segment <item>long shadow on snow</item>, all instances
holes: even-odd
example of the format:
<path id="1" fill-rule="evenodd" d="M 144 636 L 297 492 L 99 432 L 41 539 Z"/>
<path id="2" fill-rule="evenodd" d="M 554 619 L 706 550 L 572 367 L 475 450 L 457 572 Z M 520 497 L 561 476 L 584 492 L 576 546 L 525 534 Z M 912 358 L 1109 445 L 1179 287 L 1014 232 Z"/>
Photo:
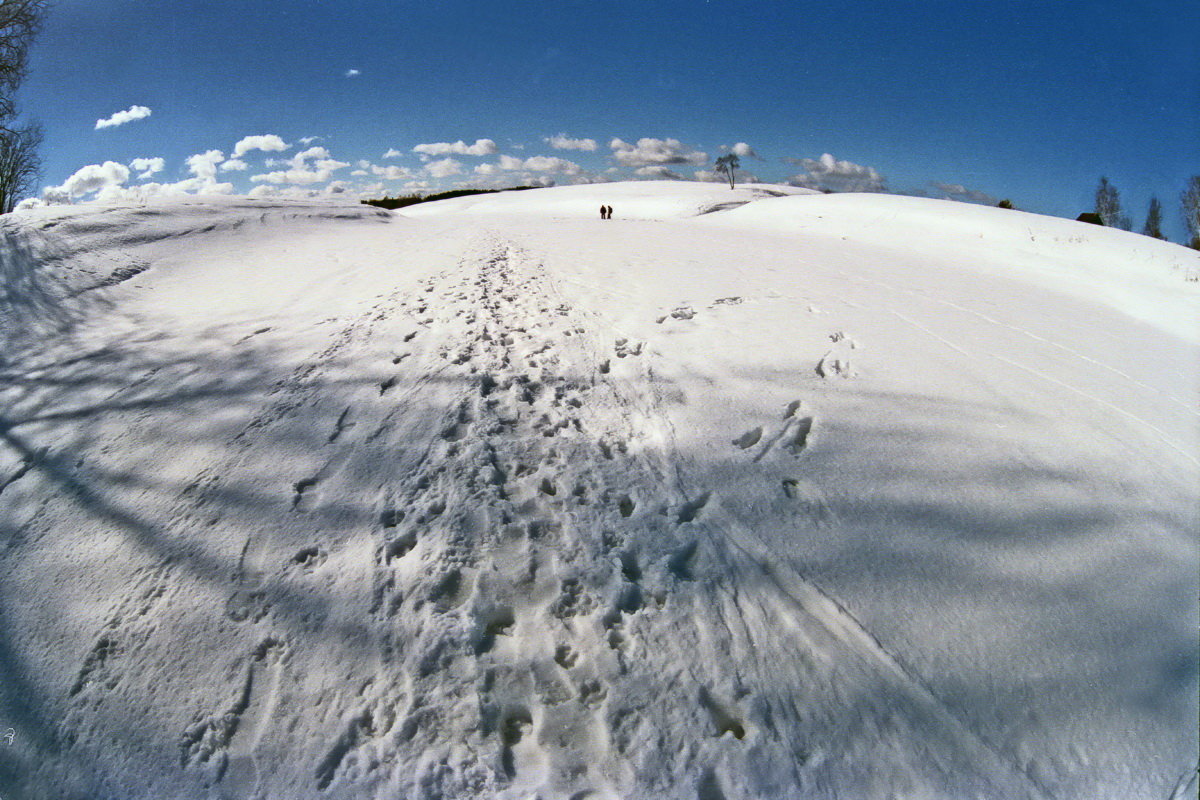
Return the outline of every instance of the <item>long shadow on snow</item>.
<path id="1" fill-rule="evenodd" d="M 229 545 L 252 531 L 272 531 L 296 552 L 312 542 L 312 524 L 354 529 L 375 524 L 374 509 L 351 502 L 325 502 L 318 517 L 296 524 L 288 496 L 297 475 L 287 475 L 290 462 L 327 446 L 340 407 L 322 404 L 358 390 L 377 395 L 377 383 L 364 379 L 268 380 L 281 371 L 272 351 L 244 347 L 222 359 L 211 356 L 144 357 L 145 341 L 111 345 L 55 361 L 53 352 L 26 355 L 5 365 L 1 386 L 9 400 L 0 422 L 0 469 L 11 467 L 0 475 L 0 522 L 8 533 L 0 552 L 6 575 L 45 564 L 23 564 L 46 546 L 73 536 L 72 550 L 85 562 L 95 543 L 119 536 L 124 543 L 115 550 L 146 569 L 164 566 L 182 572 L 189 584 L 209 586 L 211 596 L 232 596 L 240 587 L 238 549 Z M 112 717 L 93 726 L 117 736 L 100 749 L 74 745 L 61 723 L 70 711 L 70 686 L 38 677 L 47 649 L 64 646 L 47 632 L 17 629 L 13 606 L 40 604 L 39 615 L 71 619 L 70 592 L 46 592 L 35 599 L 14 597 L 16 580 L 6 580 L 0 600 L 0 660 L 0 729 L 14 727 L 20 747 L 0 748 L 0 788 L 37 795 L 25 782 L 42 762 L 71 770 L 81 797 L 94 791 L 93 776 L 112 772 L 93 763 L 113 752 L 150 752 L 162 733 L 146 729 L 132 709 L 107 709 Z M 106 466 L 104 453 L 113 437 L 134 435 L 144 444 L 161 440 L 182 451 L 195 444 L 214 449 L 235 466 L 239 453 L 253 452 L 256 462 L 278 465 L 279 474 L 207 474 L 172 480 L 143 468 Z M 332 618 L 337 596 L 305 589 L 301 582 L 274 580 L 260 589 L 269 599 L 276 625 L 311 637 L 314 620 L 319 621 L 320 635 L 338 644 L 351 661 L 367 654 L 369 626 Z M 397 455 L 382 446 L 351 449 L 343 464 L 348 474 L 368 476 Z M 83 566 L 106 572 L 129 567 L 103 558 Z M 400 412 L 421 414 L 424 397 L 411 396 Z M 211 414 L 213 407 L 241 407 L 243 414 L 223 418 Z M 218 605 L 194 619 L 221 619 L 226 611 Z M 391 390 L 400 398 L 411 388 L 401 380 Z M 74 658 L 62 660 L 84 663 L 89 643 Z M 93 617 L 90 636 L 104 625 L 103 618 Z M 215 510 L 224 521 L 215 525 L 206 517 Z M 339 369 L 337 361 L 321 361 L 323 368 Z M 46 608 L 47 602 L 64 604 L 60 610 Z M 161 768 L 178 770 L 177 761 Z"/>

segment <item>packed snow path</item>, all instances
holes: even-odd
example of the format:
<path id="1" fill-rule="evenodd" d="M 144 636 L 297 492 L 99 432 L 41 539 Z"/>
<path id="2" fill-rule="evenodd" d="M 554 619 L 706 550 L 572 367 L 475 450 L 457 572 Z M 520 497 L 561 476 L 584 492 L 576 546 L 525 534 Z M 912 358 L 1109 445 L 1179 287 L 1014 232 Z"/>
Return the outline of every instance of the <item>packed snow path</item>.
<path id="1" fill-rule="evenodd" d="M 905 286 L 895 268 L 847 268 L 808 250 L 800 287 L 749 282 L 766 276 L 723 231 L 638 221 L 592 233 L 581 223 L 438 219 L 387 222 L 365 211 L 347 221 L 314 219 L 273 239 L 237 227 L 208 248 L 204 270 L 150 251 L 142 295 L 125 272 L 115 289 L 58 292 L 97 304 L 41 310 L 60 329 L 6 358 L 4 513 L 13 533 L 5 548 L 4 722 L 18 731 L 0 777 L 19 797 L 948 797 L 1162 797 L 1186 783 L 1195 704 L 1194 599 L 1195 527 L 1188 374 L 1166 381 L 1157 372 L 1179 353 L 1133 323 L 1120 323 L 1142 345 L 1134 356 L 1099 352 L 1088 337 L 1118 318 L 1058 297 L 1058 319 L 1044 320 L 994 279 L 990 315 L 950 273 Z M 1112 498 L 1108 463 L 1132 448 L 1159 461 L 1120 464 L 1132 503 Z M 1064 424 L 1032 391 L 1087 398 Z M 1162 681 L 1134 687 L 1135 703 L 1107 673 Z M 758 255 L 784 256 L 794 245 L 763 235 Z M 916 364 L 929 394 L 900 392 Z M 1051 328 L 1065 319 L 1085 333 L 1062 336 Z M 684 274 L 661 265 L 687 258 Z"/>

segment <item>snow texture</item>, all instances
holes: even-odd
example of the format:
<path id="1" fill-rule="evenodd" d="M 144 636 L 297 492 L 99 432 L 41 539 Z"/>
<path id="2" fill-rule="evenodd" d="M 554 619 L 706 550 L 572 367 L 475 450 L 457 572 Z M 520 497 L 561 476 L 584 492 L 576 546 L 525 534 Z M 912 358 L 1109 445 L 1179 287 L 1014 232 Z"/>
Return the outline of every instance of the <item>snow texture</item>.
<path id="1" fill-rule="evenodd" d="M 0 219 L 0 797 L 63 798 L 565 798 L 1167 798 L 1195 796 L 1200 551 L 1200 285 L 1197 253 L 1133 234 L 1007 210 L 882 195 L 822 196 L 787 187 L 649 182 L 567 187 L 464 198 L 389 213 L 361 206 L 196 197 L 141 206 L 40 208 Z"/>

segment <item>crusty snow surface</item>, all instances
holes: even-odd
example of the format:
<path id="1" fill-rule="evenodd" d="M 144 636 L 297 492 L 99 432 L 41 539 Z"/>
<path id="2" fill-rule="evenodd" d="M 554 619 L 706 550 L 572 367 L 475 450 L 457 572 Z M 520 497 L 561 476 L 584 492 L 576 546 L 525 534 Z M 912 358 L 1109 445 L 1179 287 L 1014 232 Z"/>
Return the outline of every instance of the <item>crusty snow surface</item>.
<path id="1" fill-rule="evenodd" d="M 532 190 L 428 204 L 393 213 L 357 206 L 208 198 L 133 207 L 53 207 L 0 218 L 0 797 L 105 800 L 184 798 L 688 798 L 1003 798 L 1128 799 L 1196 796 L 1200 549 L 1200 256 L 1146 237 L 1032 214 L 910 198 L 653 182 Z"/>

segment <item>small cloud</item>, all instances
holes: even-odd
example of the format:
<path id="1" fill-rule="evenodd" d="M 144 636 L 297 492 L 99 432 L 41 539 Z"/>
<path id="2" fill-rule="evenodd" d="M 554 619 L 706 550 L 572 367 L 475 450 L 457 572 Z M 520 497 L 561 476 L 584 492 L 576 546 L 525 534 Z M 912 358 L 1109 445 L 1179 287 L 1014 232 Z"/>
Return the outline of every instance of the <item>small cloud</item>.
<path id="1" fill-rule="evenodd" d="M 872 167 L 860 165 L 847 161 L 836 160 L 831 154 L 825 153 L 818 159 L 800 159 L 788 158 L 783 161 L 802 167 L 805 171 L 787 180 L 788 184 L 801 187 L 833 192 L 887 192 L 887 180 Z"/>
<path id="2" fill-rule="evenodd" d="M 547 172 L 573 175 L 580 172 L 580 167 L 573 162 L 557 157 L 535 156 L 525 160 L 522 165 L 524 169 L 536 172 Z"/>
<path id="3" fill-rule="evenodd" d="M 639 139 L 636 145 L 630 144 L 618 138 L 614 138 L 610 143 L 614 158 L 622 167 L 636 167 L 673 164 L 685 164 L 702 165 L 708 161 L 707 153 L 691 149 L 676 139 L 670 138 L 665 139 L 645 138 Z"/>
<path id="4" fill-rule="evenodd" d="M 426 170 L 429 175 L 434 178 L 443 178 L 462 173 L 461 163 L 452 158 L 445 158 L 430 162 L 426 166 Z"/>
<path id="5" fill-rule="evenodd" d="M 131 161 L 129 165 L 132 169 L 139 171 L 138 180 L 145 180 L 164 169 L 165 165 L 165 160 L 159 156 L 152 158 L 136 158 Z"/>
<path id="6" fill-rule="evenodd" d="M 995 205 L 999 202 L 998 198 L 978 190 L 970 189 L 960 184 L 952 184 L 934 181 L 930 181 L 929 185 L 940 191 L 945 199 L 988 205 Z"/>
<path id="7" fill-rule="evenodd" d="M 557 157 L 545 156 L 534 156 L 527 159 L 523 159 L 505 154 L 501 154 L 497 163 L 491 164 L 482 164 L 476 167 L 474 171 L 477 175 L 488 176 L 494 176 L 507 172 L 559 173 L 573 176 L 582 173 L 579 165 L 571 161 Z"/>
<path id="8" fill-rule="evenodd" d="M 383 158 L 393 158 L 400 157 L 404 154 L 396 148 L 390 148 L 384 153 Z"/>
<path id="9" fill-rule="evenodd" d="M 268 152 L 280 152 L 288 149 L 289 145 L 285 143 L 281 137 L 273 134 L 255 135 L 245 137 L 236 143 L 232 154 L 232 158 L 239 158 L 250 151 L 257 150 Z"/>
<path id="10" fill-rule="evenodd" d="M 306 146 L 310 145 L 314 142 L 319 140 L 323 137 L 311 136 L 303 137 L 298 140 L 301 145 Z"/>
<path id="11" fill-rule="evenodd" d="M 251 181 L 257 183 L 289 184 L 295 186 L 306 186 L 331 180 L 335 171 L 351 166 L 348 162 L 343 162 L 333 159 L 326 148 L 319 146 L 314 146 L 295 154 L 292 158 L 281 163 L 290 168 L 251 176 Z"/>
<path id="12" fill-rule="evenodd" d="M 740 158 L 749 158 L 762 160 L 752 147 L 745 142 L 739 142 L 728 148 L 728 152 L 732 153 Z"/>
<path id="13" fill-rule="evenodd" d="M 430 157 L 454 155 L 461 155 L 481 157 L 497 153 L 498 149 L 493 139 L 477 139 L 474 144 L 468 145 L 462 140 L 451 143 L 444 142 L 419 144 L 413 148 L 414 152 Z"/>
<path id="14" fill-rule="evenodd" d="M 348 69 L 344 74 L 345 77 L 350 78 L 356 77 L 361 75 L 361 71 L 357 69 Z"/>
<path id="15" fill-rule="evenodd" d="M 119 126 L 134 121 L 146 118 L 152 115 L 152 110 L 148 107 L 137 105 L 133 105 L 129 109 L 116 112 L 106 119 L 97 120 L 95 124 L 95 130 L 106 128 Z"/>
<path id="16" fill-rule="evenodd" d="M 218 166 L 225 159 L 222 151 L 213 149 L 200 154 L 189 156 L 186 161 L 189 171 L 198 178 L 208 180 L 214 180 Z"/>
<path id="17" fill-rule="evenodd" d="M 597 143 L 594 139 L 588 138 L 579 139 L 570 137 L 561 133 L 555 136 L 545 138 L 544 141 L 550 145 L 553 149 L 560 150 L 577 150 L 581 151 L 592 152 L 597 149 Z"/>
<path id="18" fill-rule="evenodd" d="M 371 173 L 388 180 L 412 179 L 416 176 L 411 170 L 397 165 L 389 165 L 384 167 L 376 166 L 370 167 Z"/>
<path id="19" fill-rule="evenodd" d="M 229 159 L 222 163 L 219 168 L 221 172 L 234 171 L 243 171 L 248 169 L 248 164 L 244 161 L 240 159 Z"/>
<path id="20" fill-rule="evenodd" d="M 684 180 L 683 176 L 661 165 L 649 165 L 635 169 L 635 174 L 643 177 L 647 177 L 672 180 Z"/>

